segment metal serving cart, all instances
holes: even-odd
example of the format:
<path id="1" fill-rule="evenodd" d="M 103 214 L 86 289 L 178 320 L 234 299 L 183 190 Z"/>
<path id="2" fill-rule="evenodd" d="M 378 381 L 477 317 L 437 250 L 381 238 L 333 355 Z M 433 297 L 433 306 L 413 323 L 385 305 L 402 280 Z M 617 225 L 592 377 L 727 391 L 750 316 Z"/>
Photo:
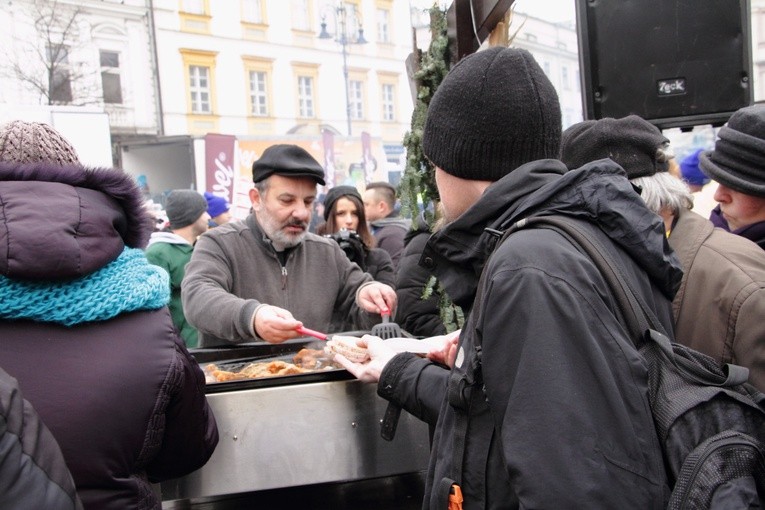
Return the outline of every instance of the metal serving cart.
<path id="1" fill-rule="evenodd" d="M 395 437 L 391 442 L 381 439 L 380 426 L 387 402 L 376 395 L 376 385 L 360 382 L 342 368 L 302 374 L 208 384 L 205 391 L 217 421 L 221 441 L 206 466 L 184 477 L 162 483 L 160 489 L 165 509 L 198 508 L 212 509 L 255 508 L 420 508 L 429 453 L 428 425 L 402 411 Z M 215 363 L 221 366 L 252 360 L 286 359 L 305 346 L 315 346 L 316 339 L 294 339 L 281 344 L 253 343 L 215 349 L 196 349 L 192 351 L 200 365 Z"/>

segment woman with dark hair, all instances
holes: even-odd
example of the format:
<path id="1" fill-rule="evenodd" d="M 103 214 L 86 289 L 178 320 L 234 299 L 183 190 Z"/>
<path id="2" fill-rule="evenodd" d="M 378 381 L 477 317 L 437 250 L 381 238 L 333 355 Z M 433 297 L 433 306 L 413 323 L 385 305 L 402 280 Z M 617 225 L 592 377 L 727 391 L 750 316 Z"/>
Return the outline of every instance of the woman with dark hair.
<path id="1" fill-rule="evenodd" d="M 375 247 L 375 242 L 367 224 L 361 195 L 355 187 L 343 185 L 334 187 L 328 191 L 324 203 L 324 216 L 325 222 L 317 227 L 317 234 L 334 238 L 344 250 L 351 260 L 357 263 L 363 270 L 371 275 L 375 280 L 389 285 L 395 289 L 395 274 L 390 256 L 386 251 Z"/>

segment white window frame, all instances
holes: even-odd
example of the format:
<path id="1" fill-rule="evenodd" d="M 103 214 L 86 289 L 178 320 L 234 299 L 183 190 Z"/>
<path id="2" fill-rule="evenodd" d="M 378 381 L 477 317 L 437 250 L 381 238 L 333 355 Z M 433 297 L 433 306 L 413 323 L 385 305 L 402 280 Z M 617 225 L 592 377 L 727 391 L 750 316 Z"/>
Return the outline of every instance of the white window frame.
<path id="1" fill-rule="evenodd" d="M 249 90 L 251 114 L 255 116 L 264 117 L 269 116 L 268 107 L 268 77 L 266 71 L 256 70 L 249 70 Z"/>
<path id="2" fill-rule="evenodd" d="M 391 83 L 383 83 L 381 86 L 382 121 L 396 121 L 395 110 L 395 85 Z"/>
<path id="3" fill-rule="evenodd" d="M 315 118 L 314 97 L 314 81 L 312 76 L 298 75 L 298 92 L 299 114 L 300 118 Z"/>
<path id="4" fill-rule="evenodd" d="M 210 77 L 211 71 L 210 67 L 193 64 L 189 66 L 189 87 L 192 113 L 199 113 L 208 114 L 212 112 L 211 99 L 211 84 Z"/>
<path id="5" fill-rule="evenodd" d="M 363 81 L 350 79 L 349 82 L 349 88 L 348 92 L 351 117 L 352 120 L 364 120 L 364 85 Z"/>

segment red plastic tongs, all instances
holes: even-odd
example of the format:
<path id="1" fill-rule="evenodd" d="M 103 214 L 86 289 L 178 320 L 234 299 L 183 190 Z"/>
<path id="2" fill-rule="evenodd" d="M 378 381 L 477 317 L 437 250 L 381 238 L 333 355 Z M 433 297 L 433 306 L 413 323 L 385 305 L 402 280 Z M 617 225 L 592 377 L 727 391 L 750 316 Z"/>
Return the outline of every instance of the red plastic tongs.
<path id="1" fill-rule="evenodd" d="M 296 331 L 302 334 L 320 339 L 321 340 L 326 340 L 330 337 L 327 334 L 307 328 L 301 326 L 296 328 Z"/>

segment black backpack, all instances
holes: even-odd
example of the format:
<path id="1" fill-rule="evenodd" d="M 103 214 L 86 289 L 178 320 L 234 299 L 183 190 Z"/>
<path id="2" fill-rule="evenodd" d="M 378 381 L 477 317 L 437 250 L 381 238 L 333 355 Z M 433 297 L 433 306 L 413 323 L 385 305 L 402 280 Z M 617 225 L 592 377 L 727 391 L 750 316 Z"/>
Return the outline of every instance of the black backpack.
<path id="1" fill-rule="evenodd" d="M 634 291 L 605 251 L 573 221 L 561 216 L 538 216 L 522 220 L 505 232 L 500 242 L 517 230 L 530 227 L 555 229 L 591 258 L 607 281 L 619 306 L 622 321 L 649 367 L 649 400 L 672 488 L 668 509 L 746 509 L 765 508 L 765 395 L 748 383 L 748 369 L 730 363 L 721 368 L 713 358 L 671 341 L 656 329 L 661 329 L 659 322 Z"/>

